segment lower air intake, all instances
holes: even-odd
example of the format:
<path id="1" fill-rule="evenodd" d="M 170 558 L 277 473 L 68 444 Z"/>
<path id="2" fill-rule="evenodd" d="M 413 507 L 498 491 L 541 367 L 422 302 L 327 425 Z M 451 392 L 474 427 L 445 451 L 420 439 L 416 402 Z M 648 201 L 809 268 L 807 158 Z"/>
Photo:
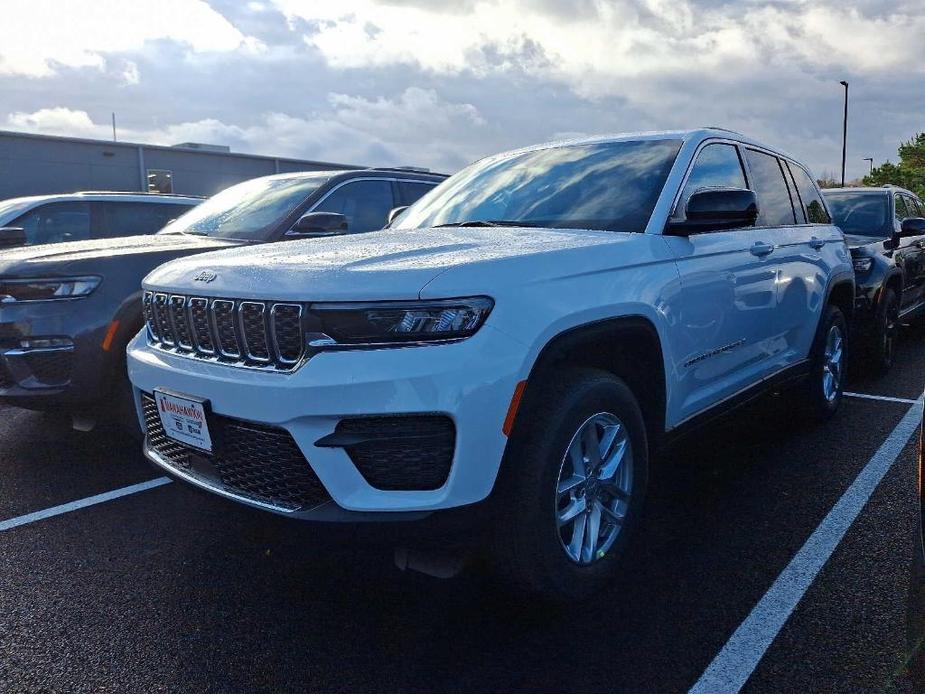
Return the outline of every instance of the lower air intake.
<path id="1" fill-rule="evenodd" d="M 211 455 L 177 442 L 167 437 L 162 427 L 155 400 L 147 394 L 142 394 L 142 401 L 148 445 L 168 465 L 208 486 L 287 512 L 308 511 L 331 500 L 330 496 L 289 433 L 283 429 L 212 415 L 208 422 L 214 447 Z"/>

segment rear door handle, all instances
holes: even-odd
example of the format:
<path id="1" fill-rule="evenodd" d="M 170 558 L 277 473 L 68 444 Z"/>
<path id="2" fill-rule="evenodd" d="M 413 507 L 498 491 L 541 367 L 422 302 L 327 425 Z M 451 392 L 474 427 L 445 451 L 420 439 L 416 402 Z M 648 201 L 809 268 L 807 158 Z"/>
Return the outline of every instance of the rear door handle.
<path id="1" fill-rule="evenodd" d="M 762 242 L 757 242 L 750 248 L 750 252 L 754 255 L 759 256 L 765 256 L 773 252 L 775 247 L 773 245 Z"/>
<path id="2" fill-rule="evenodd" d="M 826 241 L 813 236 L 809 242 L 810 247 L 817 250 L 822 248 L 826 243 Z"/>

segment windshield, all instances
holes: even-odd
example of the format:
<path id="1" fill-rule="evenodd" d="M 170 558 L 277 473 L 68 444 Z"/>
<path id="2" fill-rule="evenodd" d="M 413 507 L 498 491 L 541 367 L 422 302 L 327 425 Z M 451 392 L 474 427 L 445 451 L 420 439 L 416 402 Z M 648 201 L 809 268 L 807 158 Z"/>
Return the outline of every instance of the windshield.
<path id="1" fill-rule="evenodd" d="M 233 186 L 224 190 L 170 223 L 160 233 L 164 234 L 181 233 L 230 239 L 251 240 L 262 240 L 315 191 L 331 177 L 330 171 L 316 174 L 279 177 L 273 176 L 254 179 Z"/>
<path id="2" fill-rule="evenodd" d="M 572 228 L 640 232 L 644 231 L 681 144 L 679 140 L 650 140 L 567 145 L 489 158 L 476 163 L 453 176 L 410 208 L 392 227 L 408 229 L 479 222 L 558 228 Z"/>
<path id="3" fill-rule="evenodd" d="M 888 195 L 881 193 L 848 192 L 844 193 L 829 193 L 825 194 L 826 201 L 833 217 L 833 222 L 847 235 L 857 235 L 881 238 L 889 237 L 893 230 L 889 216 Z"/>
<path id="4" fill-rule="evenodd" d="M 0 201 L 0 226 L 5 226 L 10 220 L 14 219 L 32 203 L 32 199 L 12 199 L 4 201 Z"/>

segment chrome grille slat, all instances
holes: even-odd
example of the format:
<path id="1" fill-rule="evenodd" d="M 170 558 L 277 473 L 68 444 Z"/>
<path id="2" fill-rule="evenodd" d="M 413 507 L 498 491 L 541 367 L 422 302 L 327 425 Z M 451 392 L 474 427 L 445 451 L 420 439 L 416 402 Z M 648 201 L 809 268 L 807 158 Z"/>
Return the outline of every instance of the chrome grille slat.
<path id="1" fill-rule="evenodd" d="M 291 371 L 305 358 L 303 320 L 303 306 L 297 303 L 198 297 L 145 290 L 142 299 L 144 316 L 148 331 L 149 342 L 156 347 L 179 355 L 271 371 Z"/>
<path id="2" fill-rule="evenodd" d="M 193 297 L 188 300 L 188 308 L 191 327 L 191 334 L 195 344 L 196 351 L 206 355 L 215 355 L 215 342 L 210 319 L 208 300 L 200 297 Z"/>
<path id="3" fill-rule="evenodd" d="M 265 318 L 266 308 L 264 302 L 246 301 L 241 301 L 238 306 L 240 325 L 244 353 L 250 359 L 257 362 L 269 363 L 271 359 Z"/>
<path id="4" fill-rule="evenodd" d="M 175 346 L 175 341 L 173 331 L 168 311 L 168 298 L 167 294 L 161 293 L 156 293 L 154 297 L 154 302 L 153 307 L 155 320 L 158 326 L 161 341 L 168 346 Z"/>
<path id="5" fill-rule="evenodd" d="M 189 350 L 193 350 L 190 328 L 186 310 L 186 306 L 187 300 L 185 296 L 177 295 L 171 295 L 169 301 L 169 315 L 173 331 L 174 338 L 177 346 L 182 349 Z"/>
<path id="6" fill-rule="evenodd" d="M 270 320 L 271 338 L 275 348 L 277 358 L 280 363 L 286 365 L 294 365 L 300 361 L 304 352 L 304 345 L 303 332 L 301 324 L 302 306 L 298 304 L 292 304 L 276 303 L 270 310 Z"/>
<path id="7" fill-rule="evenodd" d="M 158 328 L 153 306 L 154 298 L 153 292 L 148 291 L 144 291 L 142 302 L 143 315 L 151 338 L 155 340 L 160 340 L 160 332 Z"/>
<path id="8" fill-rule="evenodd" d="M 235 325 L 236 317 L 235 302 L 230 300 L 216 299 L 211 302 L 211 315 L 219 353 L 226 358 L 240 359 L 243 355 L 239 342 L 237 329 Z"/>

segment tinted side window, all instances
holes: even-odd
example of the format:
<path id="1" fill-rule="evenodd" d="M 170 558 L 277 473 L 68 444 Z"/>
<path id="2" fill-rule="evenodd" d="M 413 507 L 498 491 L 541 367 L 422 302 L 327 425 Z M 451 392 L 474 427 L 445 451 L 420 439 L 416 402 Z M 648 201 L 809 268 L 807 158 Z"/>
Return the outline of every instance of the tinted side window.
<path id="1" fill-rule="evenodd" d="M 424 195 L 435 187 L 435 184 L 399 181 L 398 184 L 401 201 L 400 205 L 411 205 Z"/>
<path id="2" fill-rule="evenodd" d="M 826 210 L 816 185 L 800 166 L 786 163 L 794 180 L 797 189 L 799 201 L 802 205 L 808 223 L 830 223 L 831 219 Z M 793 203 L 797 203 L 796 197 Z"/>
<path id="3" fill-rule="evenodd" d="M 313 210 L 343 214 L 347 217 L 349 233 L 358 233 L 381 229 L 386 224 L 388 213 L 395 206 L 390 181 L 368 180 L 348 183 L 337 189 Z"/>
<path id="4" fill-rule="evenodd" d="M 733 145 L 716 143 L 704 147 L 698 155 L 687 181 L 675 211 L 675 216 L 683 219 L 687 203 L 691 195 L 701 189 L 719 187 L 746 188 L 746 181 L 741 162 L 737 150 Z"/>
<path id="5" fill-rule="evenodd" d="M 778 159 L 771 155 L 748 149 L 746 154 L 752 179 L 752 187 L 758 196 L 759 212 L 757 226 L 774 226 L 795 224 L 796 220 L 788 188 L 781 169 Z"/>
<path id="6" fill-rule="evenodd" d="M 160 230 L 170 221 L 178 217 L 191 208 L 191 206 L 160 203 L 124 202 L 100 203 L 102 210 L 102 227 L 97 236 L 104 237 L 117 237 L 147 234 L 152 234 Z"/>
<path id="7" fill-rule="evenodd" d="M 43 205 L 28 212 L 11 222 L 9 226 L 22 227 L 25 231 L 28 245 L 84 240 L 90 238 L 91 222 L 91 211 L 89 203 L 79 202 L 68 202 L 66 203 L 52 203 Z"/>
<path id="8" fill-rule="evenodd" d="M 915 199 L 911 197 L 905 197 L 905 201 L 907 206 L 907 210 L 910 217 L 921 217 L 921 210 L 919 206 L 919 202 Z"/>
<path id="9" fill-rule="evenodd" d="M 894 195 L 895 207 L 895 216 L 897 220 L 901 222 L 904 219 L 911 216 L 906 205 L 904 196 L 896 194 Z"/>

